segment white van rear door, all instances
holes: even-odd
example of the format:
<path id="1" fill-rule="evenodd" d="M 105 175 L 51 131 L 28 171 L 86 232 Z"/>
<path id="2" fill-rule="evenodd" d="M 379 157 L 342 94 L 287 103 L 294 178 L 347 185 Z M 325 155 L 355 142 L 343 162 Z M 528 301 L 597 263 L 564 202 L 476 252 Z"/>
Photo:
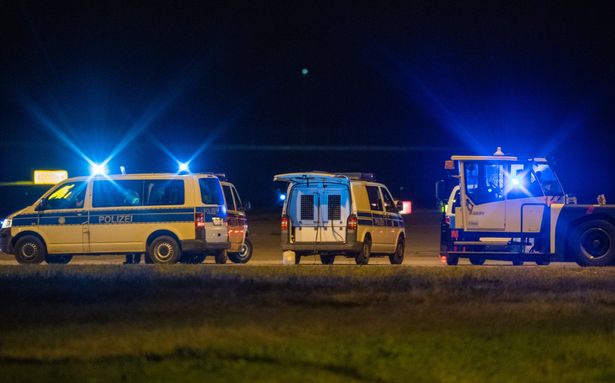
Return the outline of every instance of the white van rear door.
<path id="1" fill-rule="evenodd" d="M 315 243 L 325 242 L 329 243 L 336 242 L 344 243 L 346 239 L 346 229 L 347 219 L 351 212 L 349 178 L 323 173 L 290 173 L 276 176 L 273 180 L 291 182 L 290 194 L 287 201 L 286 212 L 291 220 L 294 242 Z"/>

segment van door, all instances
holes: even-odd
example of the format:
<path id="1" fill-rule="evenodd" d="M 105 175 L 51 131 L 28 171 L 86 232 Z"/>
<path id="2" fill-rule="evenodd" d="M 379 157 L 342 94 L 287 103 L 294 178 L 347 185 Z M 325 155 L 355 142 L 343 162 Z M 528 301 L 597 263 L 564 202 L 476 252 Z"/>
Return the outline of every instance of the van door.
<path id="1" fill-rule="evenodd" d="M 45 209 L 39 212 L 39 231 L 46 239 L 47 251 L 51 254 L 78 254 L 87 251 L 88 235 L 88 213 L 84 206 L 86 196 L 87 182 L 82 181 L 80 182 L 67 182 L 60 185 L 45 198 Z"/>
<path id="2" fill-rule="evenodd" d="M 464 211 L 463 217 L 465 230 L 470 232 L 491 231 L 501 231 L 505 230 L 506 214 L 505 190 L 504 185 L 505 167 L 502 163 L 481 161 L 474 161 L 472 162 L 462 162 L 462 175 L 464 188 L 462 188 L 462 204 Z"/>
<path id="3" fill-rule="evenodd" d="M 367 185 L 366 188 L 370 206 L 370 210 L 372 217 L 373 226 L 371 234 L 372 238 L 372 252 L 378 252 L 385 251 L 386 249 L 385 231 L 386 227 L 386 217 L 381 194 L 377 185 Z"/>
<path id="4" fill-rule="evenodd" d="M 221 182 L 227 211 L 229 239 L 231 246 L 229 250 L 231 252 L 239 251 L 239 248 L 243 242 L 243 226 L 240 214 L 233 193 L 233 187 L 229 183 Z"/>
<path id="5" fill-rule="evenodd" d="M 285 212 L 290 220 L 290 229 L 295 243 L 344 243 L 346 239 L 346 226 L 348 217 L 350 213 L 350 194 L 349 189 L 350 183 L 347 177 L 341 177 L 324 173 L 291 173 L 275 176 L 274 180 L 290 182 L 291 186 Z"/>
<path id="6" fill-rule="evenodd" d="M 381 185 L 380 190 L 383 198 L 385 213 L 386 211 L 386 225 L 384 235 L 385 246 L 387 247 L 387 251 L 394 252 L 397 244 L 397 237 L 401 227 L 400 222 L 403 222 L 401 216 L 398 211 L 393 198 L 387 188 Z"/>

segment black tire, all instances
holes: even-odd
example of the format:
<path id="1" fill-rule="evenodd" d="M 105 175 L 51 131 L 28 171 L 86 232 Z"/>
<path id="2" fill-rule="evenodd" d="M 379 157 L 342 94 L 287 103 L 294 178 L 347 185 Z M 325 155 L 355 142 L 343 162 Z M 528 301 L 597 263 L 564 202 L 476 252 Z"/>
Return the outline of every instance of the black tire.
<path id="1" fill-rule="evenodd" d="M 15 247 L 15 257 L 17 262 L 21 264 L 41 264 L 45 259 L 47 254 L 45 245 L 38 237 L 31 235 L 25 235 L 17 240 Z"/>
<path id="2" fill-rule="evenodd" d="M 609 222 L 602 220 L 594 220 L 581 223 L 574 229 L 570 238 L 569 247 L 578 264 L 582 266 L 593 266 L 598 267 L 612 265 L 615 261 L 615 227 Z"/>
<path id="3" fill-rule="evenodd" d="M 513 260 L 512 263 L 514 266 L 522 266 L 524 265 L 524 261 L 522 260 Z"/>
<path id="4" fill-rule="evenodd" d="M 446 264 L 450 266 L 454 266 L 458 265 L 459 259 L 459 257 L 455 255 L 447 255 L 446 258 Z"/>
<path id="5" fill-rule="evenodd" d="M 393 264 L 398 265 L 403 263 L 405 251 L 405 242 L 403 238 L 400 238 L 398 241 L 395 252 L 389 256 L 390 263 Z"/>
<path id="6" fill-rule="evenodd" d="M 367 265 L 369 262 L 370 257 L 371 253 L 371 240 L 368 238 L 366 238 L 363 243 L 361 251 L 355 256 L 355 261 L 357 265 Z"/>
<path id="7" fill-rule="evenodd" d="M 294 263 L 297 265 L 299 265 L 301 260 L 302 254 L 298 253 L 300 252 L 295 252 L 295 256 Z"/>
<path id="8" fill-rule="evenodd" d="M 67 264 L 71 261 L 73 256 L 69 254 L 55 255 L 50 255 L 48 254 L 45 259 L 46 263 L 51 264 Z"/>
<path id="9" fill-rule="evenodd" d="M 153 263 L 160 264 L 176 264 L 181 258 L 181 249 L 177 241 L 172 237 L 164 235 L 155 238 L 151 243 L 148 249 L 148 257 Z"/>
<path id="10" fill-rule="evenodd" d="M 484 265 L 486 259 L 482 257 L 470 257 L 469 259 L 471 264 L 474 265 Z"/>
<path id="11" fill-rule="evenodd" d="M 324 265 L 330 265 L 334 264 L 335 259 L 335 255 L 322 255 L 321 253 L 320 257 L 321 263 Z"/>
<path id="12" fill-rule="evenodd" d="M 219 250 L 214 253 L 215 263 L 218 264 L 226 264 L 227 262 L 227 251 L 225 250 Z"/>
<path id="13" fill-rule="evenodd" d="M 253 247 L 251 241 L 246 237 L 244 243 L 241 248 L 239 252 L 229 252 L 228 255 L 229 259 L 234 263 L 243 264 L 247 263 L 251 259 L 253 252 Z"/>
<path id="14" fill-rule="evenodd" d="M 539 261 L 536 261 L 536 265 L 541 266 L 546 266 L 550 264 L 550 261 L 548 260 L 543 260 Z"/>

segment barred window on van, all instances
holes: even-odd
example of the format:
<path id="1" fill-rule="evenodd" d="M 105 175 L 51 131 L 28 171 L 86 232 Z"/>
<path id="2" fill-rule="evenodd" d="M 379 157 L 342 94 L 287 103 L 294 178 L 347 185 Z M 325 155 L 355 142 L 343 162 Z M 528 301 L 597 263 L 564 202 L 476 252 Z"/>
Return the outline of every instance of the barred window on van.
<path id="1" fill-rule="evenodd" d="M 210 177 L 199 179 L 199 185 L 201 193 L 202 201 L 205 204 L 224 205 L 224 197 L 223 197 L 221 184 L 217 178 Z"/>
<path id="2" fill-rule="evenodd" d="M 300 220 L 314 220 L 314 194 L 302 194 L 300 198 Z"/>
<path id="3" fill-rule="evenodd" d="M 184 180 L 144 180 L 145 185 L 144 190 L 145 196 L 144 201 L 144 205 L 150 206 L 161 205 L 183 205 L 185 200 L 184 184 Z"/>

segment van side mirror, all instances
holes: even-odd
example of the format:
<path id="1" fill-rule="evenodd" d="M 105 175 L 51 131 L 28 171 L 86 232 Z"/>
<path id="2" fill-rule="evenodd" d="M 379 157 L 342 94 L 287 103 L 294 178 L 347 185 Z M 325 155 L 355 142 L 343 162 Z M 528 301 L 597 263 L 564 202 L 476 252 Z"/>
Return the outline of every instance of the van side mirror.
<path id="1" fill-rule="evenodd" d="M 244 211 L 246 211 L 246 212 L 251 210 L 252 208 L 251 203 L 250 201 L 246 201 L 244 205 Z"/>
<path id="2" fill-rule="evenodd" d="M 46 198 L 42 198 L 44 199 L 41 199 L 40 203 L 35 207 L 35 211 L 44 211 L 46 208 L 47 202 Z"/>
<path id="3" fill-rule="evenodd" d="M 399 200 L 396 200 L 395 202 L 395 206 L 398 212 L 402 212 L 404 210 L 403 201 Z"/>

